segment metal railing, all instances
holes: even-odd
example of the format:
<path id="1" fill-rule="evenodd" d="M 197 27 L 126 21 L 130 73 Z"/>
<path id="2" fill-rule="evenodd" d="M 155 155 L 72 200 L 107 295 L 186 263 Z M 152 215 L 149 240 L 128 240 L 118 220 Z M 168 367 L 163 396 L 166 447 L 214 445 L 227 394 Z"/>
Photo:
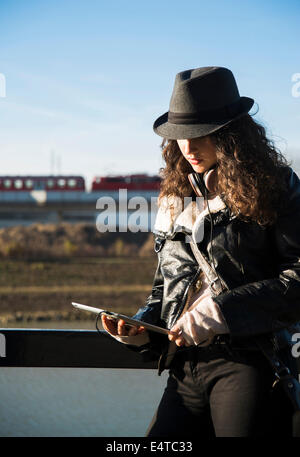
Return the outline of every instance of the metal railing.
<path id="1" fill-rule="evenodd" d="M 84 368 L 111 368 L 154 369 L 158 366 L 156 362 L 145 362 L 140 354 L 131 350 L 125 345 L 118 342 L 111 337 L 104 331 L 99 332 L 92 330 L 23 329 L 6 329 L 0 329 L 0 366 L 5 367 L 61 367 Z"/>

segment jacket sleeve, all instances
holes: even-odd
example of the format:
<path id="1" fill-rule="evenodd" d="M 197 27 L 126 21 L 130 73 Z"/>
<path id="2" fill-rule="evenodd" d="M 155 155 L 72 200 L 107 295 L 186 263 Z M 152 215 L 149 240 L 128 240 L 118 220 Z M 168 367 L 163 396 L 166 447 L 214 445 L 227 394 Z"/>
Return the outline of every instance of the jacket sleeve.
<path id="1" fill-rule="evenodd" d="M 214 297 L 214 301 L 218 304 L 228 326 L 232 336 L 252 336 L 275 331 L 288 326 L 300 320 L 300 181 L 296 174 L 292 172 L 289 183 L 289 194 L 285 211 L 281 213 L 276 222 L 272 227 L 270 232 L 279 261 L 278 268 L 278 277 L 257 281 L 240 286 Z"/>
<path id="2" fill-rule="evenodd" d="M 160 269 L 160 260 L 158 257 L 158 263 L 154 277 L 153 282 L 151 294 L 147 298 L 144 305 L 140 308 L 134 316 L 135 319 L 141 320 L 154 325 L 160 325 L 160 318 L 162 301 L 163 293 L 163 278 Z"/>
<path id="3" fill-rule="evenodd" d="M 163 323 L 160 317 L 163 297 L 164 280 L 160 268 L 160 256 L 158 250 L 158 262 L 153 281 L 151 294 L 147 298 L 144 304 L 133 317 L 134 318 L 158 326 L 163 326 Z M 128 345 L 130 349 L 140 352 L 145 362 L 146 361 L 158 359 L 164 346 L 168 341 L 167 336 L 154 332 L 148 332 L 149 336 L 149 343 L 139 347 Z M 162 247 L 163 243 L 160 239 L 159 246 L 159 251 Z"/>

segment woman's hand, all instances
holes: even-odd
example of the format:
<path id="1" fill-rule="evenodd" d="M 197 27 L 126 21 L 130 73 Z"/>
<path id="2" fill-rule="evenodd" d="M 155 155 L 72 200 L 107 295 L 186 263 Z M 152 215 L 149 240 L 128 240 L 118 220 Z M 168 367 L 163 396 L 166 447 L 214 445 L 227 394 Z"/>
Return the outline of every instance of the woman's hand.
<path id="1" fill-rule="evenodd" d="M 177 346 L 187 346 L 189 345 L 185 339 L 182 335 L 182 331 L 178 325 L 176 323 L 172 328 L 171 330 L 172 334 L 169 334 L 168 337 L 170 341 L 175 341 L 175 342 Z"/>
<path id="2" fill-rule="evenodd" d="M 114 336 L 118 335 L 119 336 L 132 336 L 137 335 L 144 332 L 145 328 L 141 326 L 138 327 L 134 326 L 130 326 L 126 324 L 124 320 L 120 319 L 116 320 L 117 319 L 112 319 L 102 314 L 101 317 L 102 324 L 104 329 L 109 333 Z"/>

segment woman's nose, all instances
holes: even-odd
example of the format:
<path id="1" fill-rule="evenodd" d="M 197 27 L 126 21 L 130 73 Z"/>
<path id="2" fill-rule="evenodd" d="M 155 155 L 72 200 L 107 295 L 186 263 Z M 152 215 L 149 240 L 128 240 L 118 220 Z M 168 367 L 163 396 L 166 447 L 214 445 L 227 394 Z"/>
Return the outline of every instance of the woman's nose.
<path id="1" fill-rule="evenodd" d="M 184 145 L 185 153 L 190 153 L 191 149 L 191 139 L 186 139 Z"/>

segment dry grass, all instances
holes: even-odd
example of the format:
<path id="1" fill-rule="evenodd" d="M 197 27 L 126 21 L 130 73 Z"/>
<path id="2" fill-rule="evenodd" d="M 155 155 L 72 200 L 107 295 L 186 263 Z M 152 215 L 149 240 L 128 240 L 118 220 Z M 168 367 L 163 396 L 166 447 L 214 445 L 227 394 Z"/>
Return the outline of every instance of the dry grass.
<path id="1" fill-rule="evenodd" d="M 65 319 L 71 320 L 86 319 L 94 319 L 95 315 L 76 310 L 71 305 L 72 300 L 92 306 L 109 309 L 131 315 L 144 303 L 151 290 L 152 281 L 156 266 L 156 258 L 126 258 L 74 258 L 62 261 L 33 262 L 18 260 L 5 260 L 0 263 L 0 325 L 6 325 L 15 321 L 28 321 L 38 319 L 58 320 Z"/>
<path id="2" fill-rule="evenodd" d="M 76 301 L 133 315 L 137 308 L 141 306 L 150 292 L 156 264 L 156 257 L 153 250 L 153 234 L 140 232 L 136 233 L 99 233 L 93 224 L 63 224 L 36 224 L 26 227 L 19 226 L 0 229 L 0 325 L 5 325 L 9 322 L 37 319 L 85 319 L 92 318 L 88 313 L 78 312 L 71 307 L 71 302 Z"/>

